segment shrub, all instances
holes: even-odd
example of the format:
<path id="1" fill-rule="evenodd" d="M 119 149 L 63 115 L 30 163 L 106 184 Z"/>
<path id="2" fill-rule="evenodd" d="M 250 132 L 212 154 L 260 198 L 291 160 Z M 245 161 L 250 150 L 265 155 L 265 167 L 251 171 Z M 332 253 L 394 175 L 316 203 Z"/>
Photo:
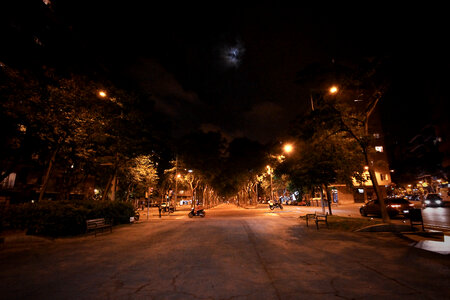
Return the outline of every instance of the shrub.
<path id="1" fill-rule="evenodd" d="M 85 232 L 86 228 L 86 220 L 94 218 L 103 218 L 113 220 L 115 224 L 120 224 L 129 223 L 130 217 L 134 215 L 134 209 L 131 203 L 120 202 L 76 201 L 42 201 L 37 203 L 31 203 L 12 205 L 6 208 L 4 212 L 3 218 L 0 222 L 6 227 L 17 229 L 24 229 L 30 234 L 42 235 L 55 237 L 60 236 L 67 236 L 80 234 Z"/>

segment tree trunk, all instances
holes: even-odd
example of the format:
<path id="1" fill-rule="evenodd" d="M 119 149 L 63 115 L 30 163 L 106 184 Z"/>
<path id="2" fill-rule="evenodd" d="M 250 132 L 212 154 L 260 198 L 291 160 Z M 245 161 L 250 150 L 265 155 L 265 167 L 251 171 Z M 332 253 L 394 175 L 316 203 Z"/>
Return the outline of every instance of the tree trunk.
<path id="1" fill-rule="evenodd" d="M 321 201 L 322 213 L 325 214 L 324 199 L 324 195 L 322 186 L 318 187 L 320 188 Z"/>
<path id="2" fill-rule="evenodd" d="M 381 192 L 379 188 L 375 173 L 368 157 L 368 155 L 366 149 L 363 150 L 364 155 L 368 168 L 368 170 L 376 196 L 380 204 L 381 213 L 382 217 L 384 223 L 390 223 L 390 218 L 387 212 L 386 206 L 383 197 L 381 196 Z"/>
<path id="3" fill-rule="evenodd" d="M 332 215 L 332 211 L 331 204 L 332 203 L 331 198 L 331 194 L 328 188 L 328 185 L 325 185 L 325 189 L 327 197 L 327 201 L 328 205 L 329 215 Z"/>
<path id="4" fill-rule="evenodd" d="M 131 189 L 131 185 L 133 184 L 130 183 L 127 188 L 126 197 L 125 201 L 128 202 L 129 200 L 129 196 Z"/>
<path id="5" fill-rule="evenodd" d="M 43 180 L 43 183 L 40 192 L 38 202 L 42 201 L 48 184 L 51 173 L 52 172 L 54 163 L 56 159 L 56 157 L 60 147 L 58 145 L 52 154 L 45 176 Z"/>
<path id="6" fill-rule="evenodd" d="M 115 159 L 113 173 L 109 179 L 106 186 L 102 196 L 102 201 L 107 199 L 107 195 L 108 195 L 110 189 L 113 182 L 114 179 L 115 181 L 118 165 L 119 161 L 118 156 L 118 154 L 116 154 L 116 158 Z"/>

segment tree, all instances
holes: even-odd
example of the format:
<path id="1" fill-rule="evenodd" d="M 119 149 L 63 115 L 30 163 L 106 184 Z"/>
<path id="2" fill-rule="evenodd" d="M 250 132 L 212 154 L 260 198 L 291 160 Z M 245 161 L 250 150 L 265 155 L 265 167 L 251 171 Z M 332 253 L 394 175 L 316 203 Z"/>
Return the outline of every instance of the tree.
<path id="1" fill-rule="evenodd" d="M 360 60 L 359 64 L 333 63 L 330 68 L 319 66 L 315 66 L 299 73 L 299 83 L 306 84 L 308 75 L 317 80 L 316 84 L 323 87 L 324 82 L 339 82 L 341 92 L 330 95 L 324 92 L 319 92 L 314 100 L 311 96 L 312 106 L 312 111 L 301 119 L 297 120 L 297 131 L 305 129 L 302 135 L 314 135 L 316 131 L 329 132 L 330 136 L 334 135 L 352 139 L 355 141 L 363 155 L 377 198 L 380 202 L 383 221 L 387 223 L 390 221 L 377 181 L 370 157 L 371 153 L 370 145 L 371 137 L 368 131 L 369 117 L 379 101 L 387 90 L 389 80 L 384 71 L 386 66 L 383 59 Z M 354 99 L 359 99 L 363 95 L 366 104 L 360 106 L 355 104 Z"/>
<path id="2" fill-rule="evenodd" d="M 149 155 L 141 155 L 131 159 L 122 172 L 121 177 L 123 178 L 122 183 L 124 185 L 126 193 L 126 200 L 128 200 L 131 193 L 133 193 L 136 197 L 140 197 L 144 196 L 149 187 L 155 187 L 157 182 L 158 178 L 155 166 L 155 163 Z"/>
<path id="3" fill-rule="evenodd" d="M 318 187 L 323 201 L 323 190 L 329 192 L 328 187 L 332 184 L 339 182 L 345 183 L 351 187 L 353 178 L 359 178 L 363 171 L 363 158 L 357 146 L 353 140 L 339 135 L 330 135 L 323 132 L 318 132 L 303 143 L 298 143 L 299 152 L 294 155 L 290 156 L 276 169 L 276 173 L 281 174 L 287 174 L 291 183 L 295 186 L 299 187 L 303 187 L 311 191 Z M 331 197 L 327 194 L 328 208 L 331 215 Z"/>

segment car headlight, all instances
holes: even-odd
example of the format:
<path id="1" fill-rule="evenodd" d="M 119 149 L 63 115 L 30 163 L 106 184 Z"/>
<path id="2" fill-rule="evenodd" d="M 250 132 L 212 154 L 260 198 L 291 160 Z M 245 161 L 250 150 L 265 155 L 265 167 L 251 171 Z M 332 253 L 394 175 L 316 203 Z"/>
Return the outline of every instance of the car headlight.
<path id="1" fill-rule="evenodd" d="M 441 204 L 443 202 L 440 200 L 436 200 L 436 202 L 435 200 L 436 204 Z"/>
<path id="2" fill-rule="evenodd" d="M 425 200 L 424 202 L 427 204 L 431 203 L 430 202 L 430 200 Z"/>

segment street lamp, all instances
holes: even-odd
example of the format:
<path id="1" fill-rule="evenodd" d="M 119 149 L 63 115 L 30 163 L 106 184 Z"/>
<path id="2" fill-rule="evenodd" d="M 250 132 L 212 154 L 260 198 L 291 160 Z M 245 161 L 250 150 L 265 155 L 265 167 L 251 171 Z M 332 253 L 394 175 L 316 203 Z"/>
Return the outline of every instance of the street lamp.
<path id="1" fill-rule="evenodd" d="M 98 95 L 103 98 L 105 98 L 107 95 L 105 91 L 101 90 L 98 92 Z"/>
<path id="2" fill-rule="evenodd" d="M 293 147 L 292 144 L 285 144 L 283 148 L 284 152 L 289 153 L 293 151 Z"/>
<path id="3" fill-rule="evenodd" d="M 325 91 L 322 89 L 310 89 L 310 99 L 312 111 L 316 110 L 315 109 L 314 106 L 314 101 L 312 93 L 313 91 L 322 93 Z M 329 94 L 336 95 L 339 90 L 337 86 L 335 84 L 328 89 Z"/>
<path id="4" fill-rule="evenodd" d="M 335 94 L 339 91 L 338 90 L 337 86 L 331 86 L 329 90 L 330 94 Z"/>

